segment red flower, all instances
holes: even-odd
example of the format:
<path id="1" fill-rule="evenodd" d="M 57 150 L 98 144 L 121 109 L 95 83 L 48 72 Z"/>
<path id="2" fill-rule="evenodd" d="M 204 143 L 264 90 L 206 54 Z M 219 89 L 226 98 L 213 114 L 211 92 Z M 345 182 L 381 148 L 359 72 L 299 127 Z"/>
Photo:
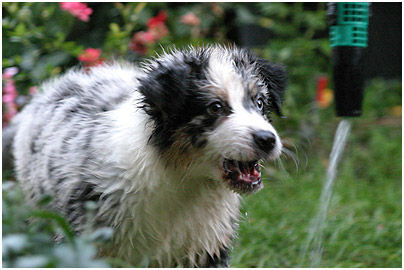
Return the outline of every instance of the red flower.
<path id="1" fill-rule="evenodd" d="M 328 79 L 326 76 L 322 76 L 318 78 L 317 82 L 317 86 L 316 101 L 317 103 L 320 108 L 324 108 L 329 107 L 333 99 L 333 91 L 327 88 L 328 83 Z"/>
<path id="2" fill-rule="evenodd" d="M 60 3 L 60 8 L 70 13 L 74 16 L 78 18 L 83 21 L 87 22 L 89 19 L 89 15 L 91 15 L 93 11 L 91 8 L 88 8 L 87 4 L 78 2 L 64 2 Z"/>
<path id="3" fill-rule="evenodd" d="M 129 47 L 130 49 L 135 51 L 143 55 L 147 53 L 147 45 L 152 44 L 163 37 L 167 35 L 169 31 L 165 24 L 167 17 L 167 11 L 160 11 L 158 15 L 148 20 L 147 25 L 148 28 L 146 32 L 144 31 L 136 32 L 131 40 Z"/>
<path id="4" fill-rule="evenodd" d="M 167 17 L 167 12 L 163 10 L 164 11 L 160 11 L 156 16 L 149 19 L 147 23 L 148 28 L 151 28 L 156 27 L 162 24 L 166 21 Z"/>
<path id="5" fill-rule="evenodd" d="M 101 58 L 100 59 L 101 51 L 100 49 L 88 48 L 83 53 L 78 56 L 78 60 L 84 63 L 85 67 L 90 67 L 100 65 L 105 61 L 103 60 L 105 59 Z"/>
<path id="6" fill-rule="evenodd" d="M 201 25 L 200 24 L 200 20 L 193 12 L 189 12 L 185 14 L 181 17 L 181 23 L 188 25 L 195 26 Z"/>
<path id="7" fill-rule="evenodd" d="M 167 12 L 163 10 L 159 12 L 157 16 L 154 17 L 149 19 L 147 23 L 148 31 L 153 36 L 155 40 L 156 41 L 161 38 L 167 35 L 169 32 L 165 24 L 165 22 L 167 18 Z"/>

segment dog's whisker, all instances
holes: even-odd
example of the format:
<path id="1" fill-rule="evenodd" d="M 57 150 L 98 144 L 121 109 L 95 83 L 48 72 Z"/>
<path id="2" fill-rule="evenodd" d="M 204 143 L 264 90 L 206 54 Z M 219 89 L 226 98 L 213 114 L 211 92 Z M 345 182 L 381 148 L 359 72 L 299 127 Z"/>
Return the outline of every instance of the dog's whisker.
<path id="1" fill-rule="evenodd" d="M 290 174 L 289 173 L 286 169 L 284 165 L 282 160 L 280 159 L 282 158 L 279 158 L 276 160 L 279 167 L 283 173 L 285 173 L 288 178 L 290 178 Z"/>
<path id="2" fill-rule="evenodd" d="M 290 149 L 283 148 L 282 151 L 282 153 L 284 153 L 286 157 L 284 158 L 291 158 L 293 161 L 295 165 L 296 169 L 297 172 L 299 169 L 299 160 L 296 154 L 289 150 Z"/>

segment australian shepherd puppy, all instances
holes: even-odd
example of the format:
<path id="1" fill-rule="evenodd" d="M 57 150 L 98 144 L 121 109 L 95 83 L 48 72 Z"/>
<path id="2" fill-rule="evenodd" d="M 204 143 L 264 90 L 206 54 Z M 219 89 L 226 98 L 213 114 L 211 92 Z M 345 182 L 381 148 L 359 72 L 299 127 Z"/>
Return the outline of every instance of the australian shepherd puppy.
<path id="1" fill-rule="evenodd" d="M 14 120 L 11 126 L 15 133 L 13 147 L 17 177 L 30 200 L 36 200 L 45 193 L 53 196 L 52 207 L 66 216 L 77 232 L 82 231 L 86 222 L 85 201 L 95 201 L 97 208 L 92 223 L 96 227 L 110 226 L 115 230 L 111 243 L 101 249 L 99 254 L 118 257 L 135 265 L 146 262 L 150 267 L 195 266 L 228 266 L 228 248 L 236 232 L 239 215 L 240 195 L 256 192 L 263 187 L 260 170 L 261 162 L 277 158 L 281 154 L 282 143 L 270 120 L 272 111 L 279 115 L 283 89 L 285 85 L 285 72 L 282 66 L 269 63 L 247 50 L 234 47 L 211 46 L 171 51 L 138 66 L 127 63 L 110 63 L 85 71 L 76 69 L 42 85 L 41 90 Z"/>

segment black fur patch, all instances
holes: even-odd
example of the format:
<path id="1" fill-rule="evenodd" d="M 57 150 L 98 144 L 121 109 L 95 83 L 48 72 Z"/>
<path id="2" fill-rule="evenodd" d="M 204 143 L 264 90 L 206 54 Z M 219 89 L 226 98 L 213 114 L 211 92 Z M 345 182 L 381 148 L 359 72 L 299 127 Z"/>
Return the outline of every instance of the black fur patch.
<path id="1" fill-rule="evenodd" d="M 213 257 L 209 256 L 207 263 L 202 267 L 209 268 L 219 268 L 230 267 L 229 260 L 230 260 L 230 256 L 229 254 L 230 252 L 228 248 L 225 248 L 220 250 L 220 254 L 219 256 L 215 255 Z"/>
<path id="2" fill-rule="evenodd" d="M 100 194 L 94 191 L 95 185 L 89 183 L 84 181 L 78 183 L 66 204 L 65 212 L 68 219 L 70 223 L 74 224 L 83 223 L 84 221 L 86 211 L 85 204 L 87 201 L 91 201 L 98 202 L 100 199 Z"/>
<path id="3" fill-rule="evenodd" d="M 218 120 L 218 116 L 208 115 L 204 115 L 199 117 L 198 121 L 189 123 L 186 126 L 183 131 L 190 139 L 192 145 L 196 148 L 200 148 L 204 147 L 207 143 L 207 139 L 203 136 L 207 131 L 211 131 L 215 129 L 217 125 Z M 225 112 L 219 117 L 227 115 L 231 112 Z"/>
<path id="4" fill-rule="evenodd" d="M 265 60 L 261 58 L 257 58 L 257 63 L 259 72 L 263 78 L 265 83 L 268 88 L 268 93 L 270 100 L 269 105 L 269 109 L 275 111 L 277 115 L 282 116 L 281 106 L 283 99 L 283 95 L 286 85 L 287 80 L 286 79 L 286 71 L 284 66 L 276 64 L 272 64 Z"/>
<path id="5" fill-rule="evenodd" d="M 70 97 L 75 96 L 79 93 L 83 91 L 80 85 L 75 82 L 71 81 L 66 81 L 64 84 L 60 84 L 58 89 L 59 90 L 54 92 L 52 97 L 51 100 L 56 102 L 63 101 Z"/>
<path id="6" fill-rule="evenodd" d="M 158 67 L 149 71 L 146 78 L 140 80 L 141 85 L 139 90 L 143 96 L 143 103 L 142 107 L 154 122 L 154 130 L 150 138 L 150 142 L 157 146 L 163 151 L 172 145 L 174 141 L 173 135 L 175 131 L 184 126 L 197 116 L 205 114 L 208 103 L 210 100 L 203 91 L 200 91 L 198 84 L 206 80 L 205 68 L 209 59 L 201 51 L 199 56 L 184 55 L 184 59 L 171 62 L 158 62 Z M 209 125 L 216 119 L 208 119 Z M 194 133 L 192 127 L 189 132 Z"/>

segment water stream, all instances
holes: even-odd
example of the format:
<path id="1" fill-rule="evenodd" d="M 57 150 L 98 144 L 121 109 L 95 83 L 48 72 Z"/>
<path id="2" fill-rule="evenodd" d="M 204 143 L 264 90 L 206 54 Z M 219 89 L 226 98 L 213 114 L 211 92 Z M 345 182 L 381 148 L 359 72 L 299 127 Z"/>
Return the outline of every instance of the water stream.
<path id="1" fill-rule="evenodd" d="M 351 122 L 347 119 L 343 119 L 339 124 L 335 134 L 332 150 L 329 159 L 329 163 L 326 175 L 326 177 L 323 182 L 323 187 L 320 198 L 317 213 L 312 220 L 310 224 L 307 240 L 303 249 L 303 254 L 302 256 L 303 262 L 308 259 L 310 260 L 310 267 L 319 267 L 321 262 L 323 247 L 323 231 L 325 227 L 327 214 L 333 190 L 333 186 L 337 173 L 338 164 L 341 158 L 351 127 Z"/>

